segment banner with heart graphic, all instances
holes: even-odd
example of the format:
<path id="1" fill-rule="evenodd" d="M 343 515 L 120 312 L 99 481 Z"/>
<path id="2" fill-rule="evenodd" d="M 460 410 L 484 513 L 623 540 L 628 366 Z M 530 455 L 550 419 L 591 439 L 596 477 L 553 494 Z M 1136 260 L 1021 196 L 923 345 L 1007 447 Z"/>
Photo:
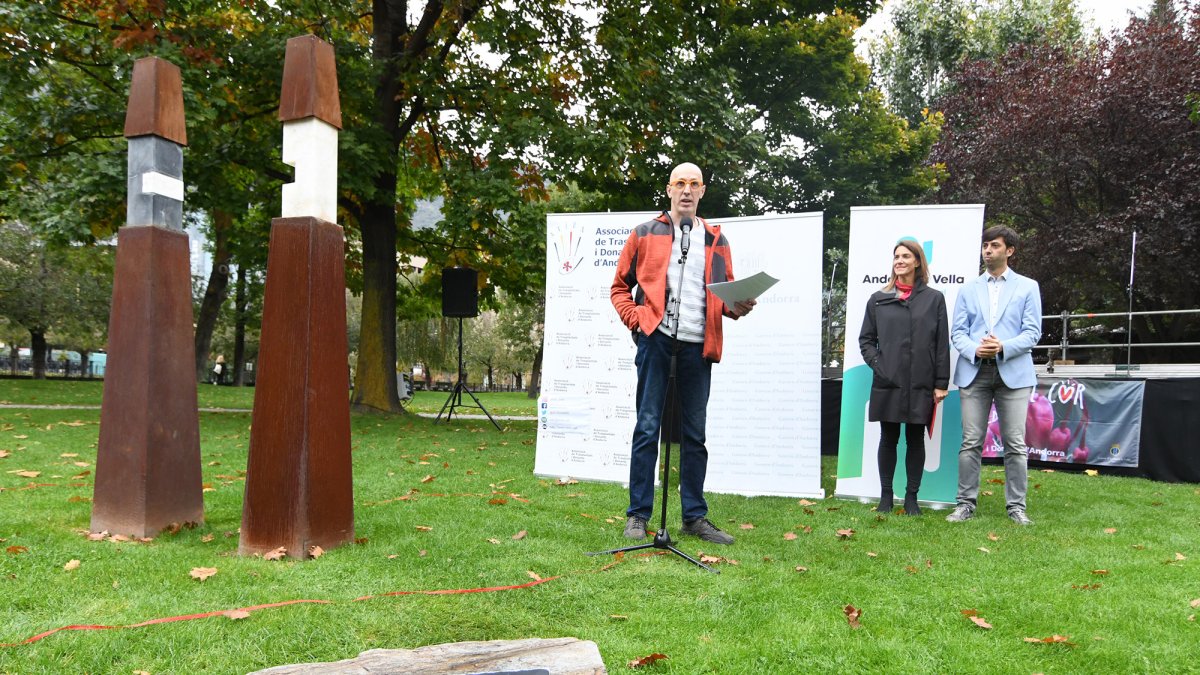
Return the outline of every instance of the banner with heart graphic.
<path id="1" fill-rule="evenodd" d="M 1137 467 L 1139 463 L 1139 444 L 1145 382 L 1141 380 L 1071 379 L 1040 377 L 1036 389 L 1032 394 L 1027 414 L 1025 439 L 1028 446 L 1028 458 L 1034 460 L 1103 466 Z M 1003 443 L 993 406 L 983 450 L 983 457 L 1003 457 Z"/>

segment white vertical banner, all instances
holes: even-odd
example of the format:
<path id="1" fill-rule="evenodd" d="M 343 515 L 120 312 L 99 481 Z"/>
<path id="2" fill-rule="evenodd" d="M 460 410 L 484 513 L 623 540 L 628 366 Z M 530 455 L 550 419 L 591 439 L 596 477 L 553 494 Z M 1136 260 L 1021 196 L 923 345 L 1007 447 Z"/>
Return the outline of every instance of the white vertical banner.
<path id="1" fill-rule="evenodd" d="M 820 488 L 820 308 L 822 215 L 818 213 L 718 220 L 731 245 L 735 278 L 764 271 L 781 280 L 762 297 L 753 313 L 739 321 L 724 319 L 723 362 L 714 365 L 707 426 L 709 458 L 706 491 L 753 495 L 824 496 Z M 658 213 L 550 214 L 547 224 L 547 286 L 542 391 L 538 404 L 538 432 L 534 474 L 627 483 L 631 439 L 635 418 L 636 372 L 634 342 L 612 307 L 609 293 L 620 252 L 632 228 Z"/>
<path id="2" fill-rule="evenodd" d="M 877 499 L 880 491 L 877 450 L 880 433 L 878 422 L 868 422 L 867 408 L 873 372 L 862 360 L 858 339 L 870 295 L 888 283 L 895 244 L 904 238 L 920 242 L 929 264 L 930 285 L 944 294 L 947 307 L 947 325 L 951 324 L 954 305 L 961 285 L 980 274 L 980 249 L 985 207 L 981 204 L 913 206 L 857 207 L 851 210 L 842 394 L 837 482 L 834 496 Z M 951 382 L 949 397 L 938 407 L 931 438 L 927 433 L 925 471 L 919 496 L 922 501 L 953 503 L 957 486 L 957 454 L 961 439 L 961 419 L 958 392 Z M 902 495 L 906 482 L 904 467 L 905 442 L 902 435 L 893 486 L 895 492 Z M 958 353 L 950 346 L 951 378 Z"/>

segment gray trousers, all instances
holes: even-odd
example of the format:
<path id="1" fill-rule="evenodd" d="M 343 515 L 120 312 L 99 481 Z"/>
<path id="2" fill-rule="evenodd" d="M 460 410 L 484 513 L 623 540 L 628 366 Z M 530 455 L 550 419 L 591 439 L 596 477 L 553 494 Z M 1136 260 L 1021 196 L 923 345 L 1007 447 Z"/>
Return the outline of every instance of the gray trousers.
<path id="1" fill-rule="evenodd" d="M 957 503 L 975 508 L 980 485 L 982 450 L 987 431 L 992 403 L 996 407 L 1004 448 L 1005 494 L 1008 511 L 1026 509 L 1027 475 L 1027 447 L 1025 443 L 1025 429 L 1028 403 L 1034 387 L 1013 389 L 1005 385 L 995 364 L 980 364 L 979 371 L 970 385 L 960 390 L 963 437 L 958 459 L 958 482 Z"/>

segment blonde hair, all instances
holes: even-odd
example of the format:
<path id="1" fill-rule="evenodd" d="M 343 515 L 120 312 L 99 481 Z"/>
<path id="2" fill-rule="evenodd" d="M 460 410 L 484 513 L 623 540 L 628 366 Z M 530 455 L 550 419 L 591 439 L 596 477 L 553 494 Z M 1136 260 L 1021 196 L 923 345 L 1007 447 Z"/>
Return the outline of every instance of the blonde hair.
<path id="1" fill-rule="evenodd" d="M 914 239 L 903 239 L 898 241 L 893 249 L 893 255 L 898 248 L 904 247 L 912 253 L 917 262 L 918 266 L 914 273 L 914 284 L 918 281 L 927 285 L 929 280 L 928 264 L 922 247 Z M 894 269 L 890 274 L 889 279 L 883 290 L 888 291 L 894 290 L 896 281 Z"/>

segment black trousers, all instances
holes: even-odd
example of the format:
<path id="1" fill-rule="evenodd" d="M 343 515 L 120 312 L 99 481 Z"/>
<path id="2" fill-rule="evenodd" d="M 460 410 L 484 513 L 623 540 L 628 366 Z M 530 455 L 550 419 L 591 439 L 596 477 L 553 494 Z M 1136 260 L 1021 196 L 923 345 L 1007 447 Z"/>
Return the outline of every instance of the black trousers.
<path id="1" fill-rule="evenodd" d="M 881 487 L 884 492 L 892 492 L 893 478 L 897 462 L 897 452 L 901 423 L 880 421 L 881 432 L 877 455 Z M 926 426 L 922 424 L 904 423 L 907 448 L 906 461 L 907 492 L 915 494 L 922 480 L 925 457 L 924 435 Z"/>

